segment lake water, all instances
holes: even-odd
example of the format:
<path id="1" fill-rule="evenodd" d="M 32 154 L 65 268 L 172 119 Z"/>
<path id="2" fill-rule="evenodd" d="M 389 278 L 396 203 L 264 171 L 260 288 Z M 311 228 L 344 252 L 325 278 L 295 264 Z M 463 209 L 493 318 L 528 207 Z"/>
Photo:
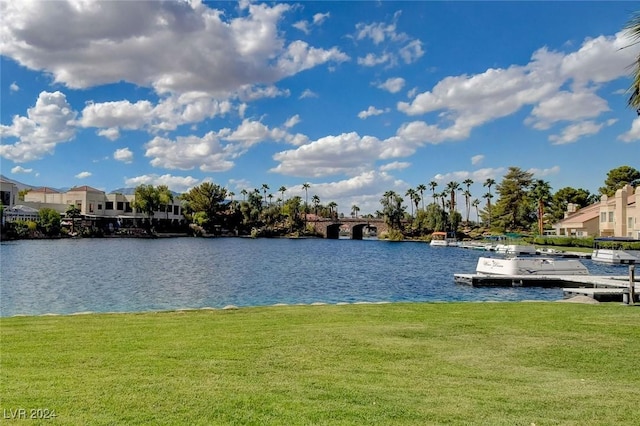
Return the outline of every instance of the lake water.
<path id="1" fill-rule="evenodd" d="M 168 239 L 76 239 L 3 242 L 0 246 L 0 316 L 35 315 L 48 313 L 65 314 L 77 312 L 132 312 L 210 307 L 221 308 L 227 305 L 254 306 L 277 304 L 404 301 L 420 302 L 449 301 L 488 301 L 555 300 L 562 298 L 562 289 L 516 288 L 473 288 L 453 283 L 453 273 L 473 273 L 479 256 L 488 256 L 486 252 L 448 247 L 432 248 L 427 243 L 410 242 L 396 243 L 373 240 L 355 241 L 351 240 L 218 238 L 214 239 L 172 238 Z M 586 259 L 585 264 L 593 274 L 627 274 L 626 267 L 595 264 Z"/>

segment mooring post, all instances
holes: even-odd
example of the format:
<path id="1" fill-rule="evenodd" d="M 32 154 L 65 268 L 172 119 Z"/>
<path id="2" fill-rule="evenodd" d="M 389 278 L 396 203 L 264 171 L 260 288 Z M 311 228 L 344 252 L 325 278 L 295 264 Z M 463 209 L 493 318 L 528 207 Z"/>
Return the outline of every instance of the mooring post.
<path id="1" fill-rule="evenodd" d="M 635 282 L 635 265 L 629 265 L 629 296 L 628 303 L 632 306 L 635 302 L 634 286 Z"/>

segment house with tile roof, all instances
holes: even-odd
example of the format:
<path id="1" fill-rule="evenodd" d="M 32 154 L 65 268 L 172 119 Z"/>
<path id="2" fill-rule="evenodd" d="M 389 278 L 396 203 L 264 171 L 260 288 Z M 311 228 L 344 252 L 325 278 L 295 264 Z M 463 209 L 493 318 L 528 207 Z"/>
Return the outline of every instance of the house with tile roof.
<path id="1" fill-rule="evenodd" d="M 552 225 L 557 235 L 575 237 L 620 237 L 640 239 L 640 189 L 627 185 L 617 191 L 613 197 L 603 195 L 598 203 L 579 209 L 574 204 L 569 204 L 565 214 L 565 218 Z"/>

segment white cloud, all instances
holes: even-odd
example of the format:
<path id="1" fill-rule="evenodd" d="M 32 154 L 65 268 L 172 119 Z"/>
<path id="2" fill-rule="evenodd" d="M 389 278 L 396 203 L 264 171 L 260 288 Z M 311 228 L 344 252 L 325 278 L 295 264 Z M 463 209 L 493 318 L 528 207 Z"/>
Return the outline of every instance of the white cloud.
<path id="1" fill-rule="evenodd" d="M 301 120 L 299 115 L 297 114 L 287 119 L 288 120 L 284 123 L 284 127 L 287 128 L 291 128 L 298 124 Z"/>
<path id="2" fill-rule="evenodd" d="M 113 141 L 117 140 L 120 136 L 120 132 L 118 128 L 108 128 L 106 129 L 102 129 L 97 132 L 98 135 L 106 138 L 112 141 Z"/>
<path id="3" fill-rule="evenodd" d="M 407 162 L 400 162 L 396 161 L 394 162 L 388 163 L 383 165 L 379 167 L 379 170 L 385 172 L 395 170 L 401 170 L 407 168 L 411 166 L 411 163 Z"/>
<path id="4" fill-rule="evenodd" d="M 14 174 L 19 174 L 23 173 L 24 174 L 28 174 L 33 172 L 33 169 L 31 168 L 24 168 L 20 166 L 16 166 L 11 169 L 11 173 Z"/>
<path id="5" fill-rule="evenodd" d="M 20 88 L 16 82 L 15 81 L 11 83 L 9 87 L 11 93 L 12 92 L 16 92 L 20 90 Z"/>
<path id="6" fill-rule="evenodd" d="M 472 165 L 476 165 L 481 164 L 485 157 L 486 156 L 479 154 L 481 155 L 476 155 L 472 157 L 471 156 L 471 161 Z"/>
<path id="7" fill-rule="evenodd" d="M 326 19 L 330 17 L 330 13 L 316 13 L 313 17 L 311 21 L 299 21 L 293 24 L 293 26 L 308 35 L 311 31 L 311 26 L 318 26 L 322 24 Z"/>
<path id="8" fill-rule="evenodd" d="M 533 177 L 541 178 L 546 177 L 552 175 L 557 175 L 560 171 L 560 167 L 558 166 L 553 166 L 553 167 L 545 169 L 532 168 L 527 170 L 527 172 L 531 173 L 535 176 Z"/>
<path id="9" fill-rule="evenodd" d="M 371 116 L 380 115 L 384 113 L 389 111 L 389 109 L 384 110 L 378 109 L 372 106 L 369 106 L 367 110 L 360 111 L 357 116 L 361 119 L 365 119 Z"/>
<path id="10" fill-rule="evenodd" d="M 202 171 L 225 171 L 233 168 L 233 162 L 229 160 L 229 154 L 226 153 L 217 135 L 212 131 L 202 137 L 192 136 L 177 137 L 175 141 L 161 137 L 156 137 L 144 145 L 146 151 L 144 156 L 152 158 L 151 165 L 155 167 L 160 167 L 168 169 L 174 169 L 189 170 L 197 167 Z"/>
<path id="11" fill-rule="evenodd" d="M 75 175 L 74 177 L 80 179 L 84 179 L 88 177 L 92 176 L 92 173 L 87 171 L 83 171 Z"/>
<path id="12" fill-rule="evenodd" d="M 385 90 L 391 93 L 395 93 L 399 92 L 403 88 L 405 84 L 405 80 L 399 76 L 395 78 L 389 78 L 384 82 L 375 86 L 381 89 Z"/>
<path id="13" fill-rule="evenodd" d="M 309 89 L 307 89 L 303 91 L 304 92 L 300 95 L 299 99 L 312 98 L 317 98 L 318 96 L 318 94 L 314 92 Z"/>
<path id="14" fill-rule="evenodd" d="M 565 127 L 560 135 L 553 135 L 549 136 L 549 140 L 555 145 L 561 145 L 576 142 L 579 138 L 596 134 L 607 124 L 605 123 L 595 123 L 594 121 L 588 120 L 569 125 L 570 126 Z"/>
<path id="15" fill-rule="evenodd" d="M 633 121 L 630 129 L 626 132 L 617 137 L 618 139 L 628 143 L 633 142 L 640 140 L 640 117 L 636 117 Z"/>
<path id="16" fill-rule="evenodd" d="M 369 53 L 363 57 L 358 57 L 357 62 L 359 65 L 371 67 L 382 64 L 386 63 L 391 62 L 392 58 L 389 54 L 385 53 L 378 55 L 371 53 Z"/>
<path id="17" fill-rule="evenodd" d="M 159 93 L 182 93 L 194 91 L 225 97 L 247 84 L 270 84 L 309 68 L 328 62 L 341 62 L 349 58 L 336 48 L 320 49 L 297 40 L 287 44 L 278 25 L 291 6 L 287 4 L 274 5 L 241 3 L 242 16 L 233 17 L 202 2 L 85 2 L 81 4 L 59 1 L 55 2 L 10 2 L 3 5 L 3 54 L 28 68 L 51 73 L 55 82 L 71 88 L 83 88 L 123 81 L 146 87 L 152 87 Z M 59 22 L 73 22 L 73 25 L 60 25 Z"/>
<path id="18" fill-rule="evenodd" d="M 132 162 L 133 160 L 133 152 L 128 148 L 120 148 L 122 149 L 117 149 L 113 154 L 113 158 L 118 161 L 120 161 L 128 164 Z"/>
<path id="19" fill-rule="evenodd" d="M 125 185 L 128 187 L 136 187 L 142 184 L 158 186 L 159 185 L 166 185 L 171 190 L 179 193 L 183 193 L 194 187 L 202 181 L 190 176 L 174 176 L 170 174 L 159 175 L 155 174 L 151 174 L 149 175 L 143 175 L 131 178 L 125 178 Z"/>
<path id="20" fill-rule="evenodd" d="M 599 116 L 601 114 L 610 110 L 605 100 L 590 91 L 571 92 L 561 91 L 543 100 L 532 109 L 531 116 L 524 122 L 540 130 L 548 129 L 553 123 L 560 121 L 575 121 Z"/>
<path id="21" fill-rule="evenodd" d="M 0 137 L 4 140 L 0 148 L 0 156 L 15 162 L 25 162 L 39 159 L 48 154 L 53 154 L 57 144 L 69 141 L 75 137 L 75 129 L 72 125 L 77 113 L 72 109 L 63 93 L 57 92 L 41 92 L 34 107 L 27 109 L 27 117 L 14 116 L 11 125 L 0 125 Z M 19 140 L 13 144 L 6 143 L 13 137 Z"/>

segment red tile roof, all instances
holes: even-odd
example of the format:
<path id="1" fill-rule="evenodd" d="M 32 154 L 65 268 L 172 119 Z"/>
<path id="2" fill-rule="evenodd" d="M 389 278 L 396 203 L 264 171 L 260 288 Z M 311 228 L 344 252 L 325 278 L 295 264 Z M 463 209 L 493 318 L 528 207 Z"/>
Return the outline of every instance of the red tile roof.
<path id="1" fill-rule="evenodd" d="M 29 192 L 38 193 L 60 193 L 60 191 L 54 189 L 49 187 L 38 187 L 40 188 L 30 190 Z"/>
<path id="2" fill-rule="evenodd" d="M 74 187 L 68 190 L 67 192 L 104 192 L 102 191 L 89 186 L 83 185 L 85 186 L 75 187 Z"/>

